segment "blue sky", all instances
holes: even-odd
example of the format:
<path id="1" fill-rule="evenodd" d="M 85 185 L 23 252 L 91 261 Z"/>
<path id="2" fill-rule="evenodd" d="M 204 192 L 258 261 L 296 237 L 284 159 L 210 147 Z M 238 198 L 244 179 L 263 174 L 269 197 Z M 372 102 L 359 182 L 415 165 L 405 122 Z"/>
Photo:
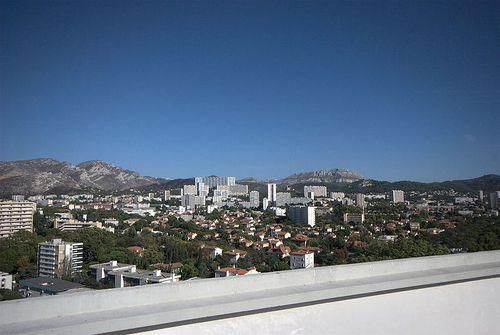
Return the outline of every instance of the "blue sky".
<path id="1" fill-rule="evenodd" d="M 147 175 L 172 178 L 211 174 L 276 178 L 300 171 L 342 167 L 355 170 L 372 179 L 434 181 L 475 177 L 489 173 L 500 173 L 500 1 L 472 1 L 349 1 L 261 1 L 0 1 L 0 160 L 15 160 L 48 157 L 75 163 L 98 158 Z"/>

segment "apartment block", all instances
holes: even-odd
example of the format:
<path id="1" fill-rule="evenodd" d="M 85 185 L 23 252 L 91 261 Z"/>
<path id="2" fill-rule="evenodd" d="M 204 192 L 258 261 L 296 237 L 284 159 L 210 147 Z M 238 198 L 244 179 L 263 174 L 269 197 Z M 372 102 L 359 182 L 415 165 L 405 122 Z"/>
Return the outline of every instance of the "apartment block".
<path id="1" fill-rule="evenodd" d="M 315 207 L 301 206 L 290 206 L 288 209 L 288 217 L 293 221 L 299 223 L 306 224 L 312 227 L 315 225 Z"/>
<path id="2" fill-rule="evenodd" d="M 38 262 L 38 276 L 55 277 L 60 278 L 64 275 L 70 275 L 82 271 L 83 261 L 83 243 L 64 242 L 60 239 L 53 239 L 51 242 L 38 243 L 38 256 L 37 254 Z"/>
<path id="3" fill-rule="evenodd" d="M 19 231 L 26 230 L 32 232 L 33 230 L 33 218 L 36 208 L 36 204 L 32 202 L 22 201 L 4 201 L 0 203 L 0 237 L 7 237 Z"/>
<path id="4" fill-rule="evenodd" d="M 400 190 L 392 190 L 391 198 L 393 203 L 401 203 L 405 201 L 404 198 L 404 192 Z"/>
<path id="5" fill-rule="evenodd" d="M 326 197 L 327 195 L 327 187 L 325 186 L 304 186 L 304 197 L 308 197 L 308 193 L 311 192 L 313 192 L 315 197 Z"/>

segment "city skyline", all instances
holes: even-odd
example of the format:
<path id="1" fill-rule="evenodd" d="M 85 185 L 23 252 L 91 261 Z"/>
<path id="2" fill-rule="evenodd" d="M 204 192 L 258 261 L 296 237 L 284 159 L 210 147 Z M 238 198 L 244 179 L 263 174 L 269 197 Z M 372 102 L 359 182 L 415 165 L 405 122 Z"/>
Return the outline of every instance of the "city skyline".
<path id="1" fill-rule="evenodd" d="M 500 5 L 495 1 L 449 3 L 441 2 L 398 3 L 394 2 L 159 2 L 34 2 L 2 1 L 0 10 L 0 161 L 9 161 L 48 157 L 74 163 L 97 159 L 153 177 L 177 178 L 210 175 L 234 175 L 238 177 L 281 178 L 297 172 L 336 168 L 346 168 L 376 180 L 410 180 L 427 182 L 473 178 L 488 174 L 500 174 L 500 146 L 498 140 L 500 89 L 500 69 L 498 62 L 500 31 Z"/>

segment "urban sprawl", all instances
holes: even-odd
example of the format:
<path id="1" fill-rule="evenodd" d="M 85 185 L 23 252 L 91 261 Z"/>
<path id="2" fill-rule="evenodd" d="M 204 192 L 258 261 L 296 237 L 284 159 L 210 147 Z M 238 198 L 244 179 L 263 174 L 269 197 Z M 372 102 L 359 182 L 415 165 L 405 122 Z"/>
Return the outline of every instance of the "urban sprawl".
<path id="1" fill-rule="evenodd" d="M 461 194 L 453 190 L 428 192 L 395 190 L 379 194 L 345 194 L 327 186 L 311 185 L 298 188 L 270 183 L 264 195 L 250 185 L 237 184 L 235 177 L 196 177 L 193 183 L 180 188 L 146 193 L 131 189 L 127 192 L 100 194 L 14 196 L 10 199 L 0 201 L 0 274 L 2 299 L 25 298 L 87 290 L 154 284 L 168 284 L 182 280 L 199 280 L 203 278 L 254 275 L 265 272 L 293 270 L 320 266 L 389 259 L 494 249 L 499 248 L 498 207 L 500 192 Z"/>

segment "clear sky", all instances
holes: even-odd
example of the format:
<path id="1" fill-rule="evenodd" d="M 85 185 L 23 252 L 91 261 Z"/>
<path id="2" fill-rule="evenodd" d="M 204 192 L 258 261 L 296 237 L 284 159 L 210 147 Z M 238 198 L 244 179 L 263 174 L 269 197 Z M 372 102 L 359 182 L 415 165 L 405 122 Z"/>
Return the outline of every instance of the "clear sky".
<path id="1" fill-rule="evenodd" d="M 212 174 L 277 178 L 296 172 L 339 167 L 349 168 L 374 179 L 433 181 L 469 178 L 500 171 L 500 1 L 472 1 L 320 1 L 32 1 L 0 1 L 0 161 L 49 157 L 75 163 L 97 158 L 148 175 L 173 178 Z"/>

